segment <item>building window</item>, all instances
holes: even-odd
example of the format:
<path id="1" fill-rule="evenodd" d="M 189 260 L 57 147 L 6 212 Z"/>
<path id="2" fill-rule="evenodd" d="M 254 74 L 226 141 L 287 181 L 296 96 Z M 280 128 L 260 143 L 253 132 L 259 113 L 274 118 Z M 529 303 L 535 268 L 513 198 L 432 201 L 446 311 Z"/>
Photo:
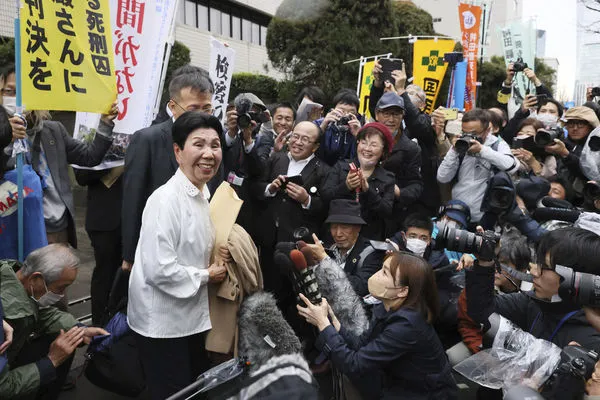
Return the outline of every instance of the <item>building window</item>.
<path id="1" fill-rule="evenodd" d="M 432 21 L 434 23 L 441 22 L 442 20 L 442 18 L 433 18 Z"/>
<path id="2" fill-rule="evenodd" d="M 224 36 L 231 37 L 231 18 L 230 14 L 223 12 L 221 15 L 221 25 L 222 35 Z"/>
<path id="3" fill-rule="evenodd" d="M 208 31 L 209 29 L 209 11 L 208 7 L 202 5 L 198 5 L 198 22 L 197 27 L 200 29 Z"/>
<path id="4" fill-rule="evenodd" d="M 260 30 L 261 36 L 260 45 L 265 46 L 266 46 L 267 31 L 267 27 L 263 26 L 261 26 Z"/>
<path id="5" fill-rule="evenodd" d="M 210 32 L 220 35 L 221 33 L 221 11 L 217 10 L 213 8 L 210 8 Z"/>
<path id="6" fill-rule="evenodd" d="M 251 22 L 245 19 L 242 19 L 242 40 L 250 42 L 252 38 L 251 35 Z"/>
<path id="7" fill-rule="evenodd" d="M 260 25 L 256 24 L 257 23 L 252 23 L 251 30 L 252 28 L 252 34 L 251 43 L 259 45 L 260 43 Z"/>
<path id="8" fill-rule="evenodd" d="M 233 39 L 242 40 L 241 29 L 241 19 L 238 17 L 233 16 L 232 19 L 232 37 Z"/>
<path id="9" fill-rule="evenodd" d="M 185 1 L 184 12 L 185 12 L 184 17 L 184 22 L 185 24 L 190 26 L 197 27 L 196 10 L 196 5 L 193 1 L 187 0 Z"/>

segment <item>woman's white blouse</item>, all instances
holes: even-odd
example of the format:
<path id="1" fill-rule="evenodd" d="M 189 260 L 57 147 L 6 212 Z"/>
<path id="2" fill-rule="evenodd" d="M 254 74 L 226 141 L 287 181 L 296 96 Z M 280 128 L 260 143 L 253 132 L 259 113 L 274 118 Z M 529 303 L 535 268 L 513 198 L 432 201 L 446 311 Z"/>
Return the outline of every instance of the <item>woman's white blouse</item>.
<path id="1" fill-rule="evenodd" d="M 215 238 L 214 229 L 210 219 L 208 201 L 210 194 L 205 184 L 202 192 L 190 182 L 179 168 L 174 176 L 149 197 L 143 212 L 141 230 L 129 283 L 128 322 L 131 329 L 143 336 L 154 338 L 172 338 L 188 336 L 211 329 L 207 289 L 209 275 L 207 270 Z"/>

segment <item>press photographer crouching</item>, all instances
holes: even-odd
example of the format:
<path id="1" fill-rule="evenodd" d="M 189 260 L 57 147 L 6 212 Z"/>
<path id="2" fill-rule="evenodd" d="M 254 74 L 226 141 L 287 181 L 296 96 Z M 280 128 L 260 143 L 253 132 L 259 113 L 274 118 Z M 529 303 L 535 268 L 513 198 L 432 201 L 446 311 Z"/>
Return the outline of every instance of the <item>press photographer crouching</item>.
<path id="1" fill-rule="evenodd" d="M 576 341 L 583 349 L 598 351 L 600 347 L 600 333 L 589 323 L 581 305 L 596 301 L 593 290 L 582 290 L 590 284 L 588 276 L 574 275 L 573 271 L 594 274 L 600 273 L 597 263 L 600 254 L 600 236 L 590 231 L 578 228 L 565 228 L 546 233 L 536 247 L 537 264 L 531 264 L 530 271 L 533 278 L 533 290 L 528 292 L 521 291 L 500 296 L 494 295 L 495 253 L 497 238 L 493 233 L 487 232 L 475 238 L 464 237 L 456 232 L 449 232 L 446 237 L 460 237 L 463 242 L 469 239 L 477 243 L 475 251 L 478 257 L 473 268 L 466 272 L 467 313 L 474 321 L 481 324 L 485 333 L 490 327 L 489 317 L 493 313 L 498 313 L 511 321 L 520 328 L 538 338 L 547 340 L 563 348 Z M 589 298 L 584 298 L 586 293 Z"/>
<path id="2" fill-rule="evenodd" d="M 431 324 L 437 316 L 439 307 L 434 276 L 429 264 L 420 257 L 407 253 L 394 253 L 386 257 L 382 269 L 368 280 L 369 292 L 383 302 L 374 307 L 370 328 L 360 339 L 354 340 L 339 322 L 325 299 L 316 306 L 303 296 L 305 306 L 298 306 L 299 314 L 320 331 L 316 346 L 328 356 L 335 367 L 356 381 L 360 381 L 364 375 L 379 371 L 383 374 L 382 394 L 373 392 L 371 398 L 456 399 L 456 390 L 450 367 L 442 346 Z"/>

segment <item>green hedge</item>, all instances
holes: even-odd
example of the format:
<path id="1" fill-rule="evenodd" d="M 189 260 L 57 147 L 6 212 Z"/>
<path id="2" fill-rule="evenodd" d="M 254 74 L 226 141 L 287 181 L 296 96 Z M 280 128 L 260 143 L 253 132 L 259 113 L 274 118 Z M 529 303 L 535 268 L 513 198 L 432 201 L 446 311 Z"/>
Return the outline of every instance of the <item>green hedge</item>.
<path id="1" fill-rule="evenodd" d="M 300 89 L 299 85 L 295 82 L 290 80 L 278 81 L 266 75 L 247 73 L 233 73 L 229 98 L 231 102 L 239 93 L 251 92 L 258 96 L 265 104 L 273 104 L 281 101 L 294 102 L 296 95 Z"/>

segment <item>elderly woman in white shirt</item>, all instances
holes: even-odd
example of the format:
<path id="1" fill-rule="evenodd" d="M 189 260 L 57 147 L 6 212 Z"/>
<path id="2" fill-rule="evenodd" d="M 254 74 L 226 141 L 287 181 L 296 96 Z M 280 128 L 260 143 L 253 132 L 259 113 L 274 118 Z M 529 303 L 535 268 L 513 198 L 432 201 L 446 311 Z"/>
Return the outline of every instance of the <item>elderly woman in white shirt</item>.
<path id="1" fill-rule="evenodd" d="M 224 248 L 219 249 L 219 261 L 211 265 L 211 256 L 215 238 L 214 229 L 209 216 L 209 191 L 206 184 L 217 172 L 222 158 L 221 138 L 222 126 L 217 118 L 198 112 L 186 112 L 175 121 L 172 130 L 173 147 L 179 167 L 174 176 L 150 196 L 143 212 L 141 232 L 129 283 L 128 324 L 135 333 L 148 387 L 153 399 L 163 399 L 185 387 L 208 367 L 204 344 L 204 333 L 211 329 L 207 283 L 223 281 L 226 271 L 224 263 L 230 256 Z"/>

